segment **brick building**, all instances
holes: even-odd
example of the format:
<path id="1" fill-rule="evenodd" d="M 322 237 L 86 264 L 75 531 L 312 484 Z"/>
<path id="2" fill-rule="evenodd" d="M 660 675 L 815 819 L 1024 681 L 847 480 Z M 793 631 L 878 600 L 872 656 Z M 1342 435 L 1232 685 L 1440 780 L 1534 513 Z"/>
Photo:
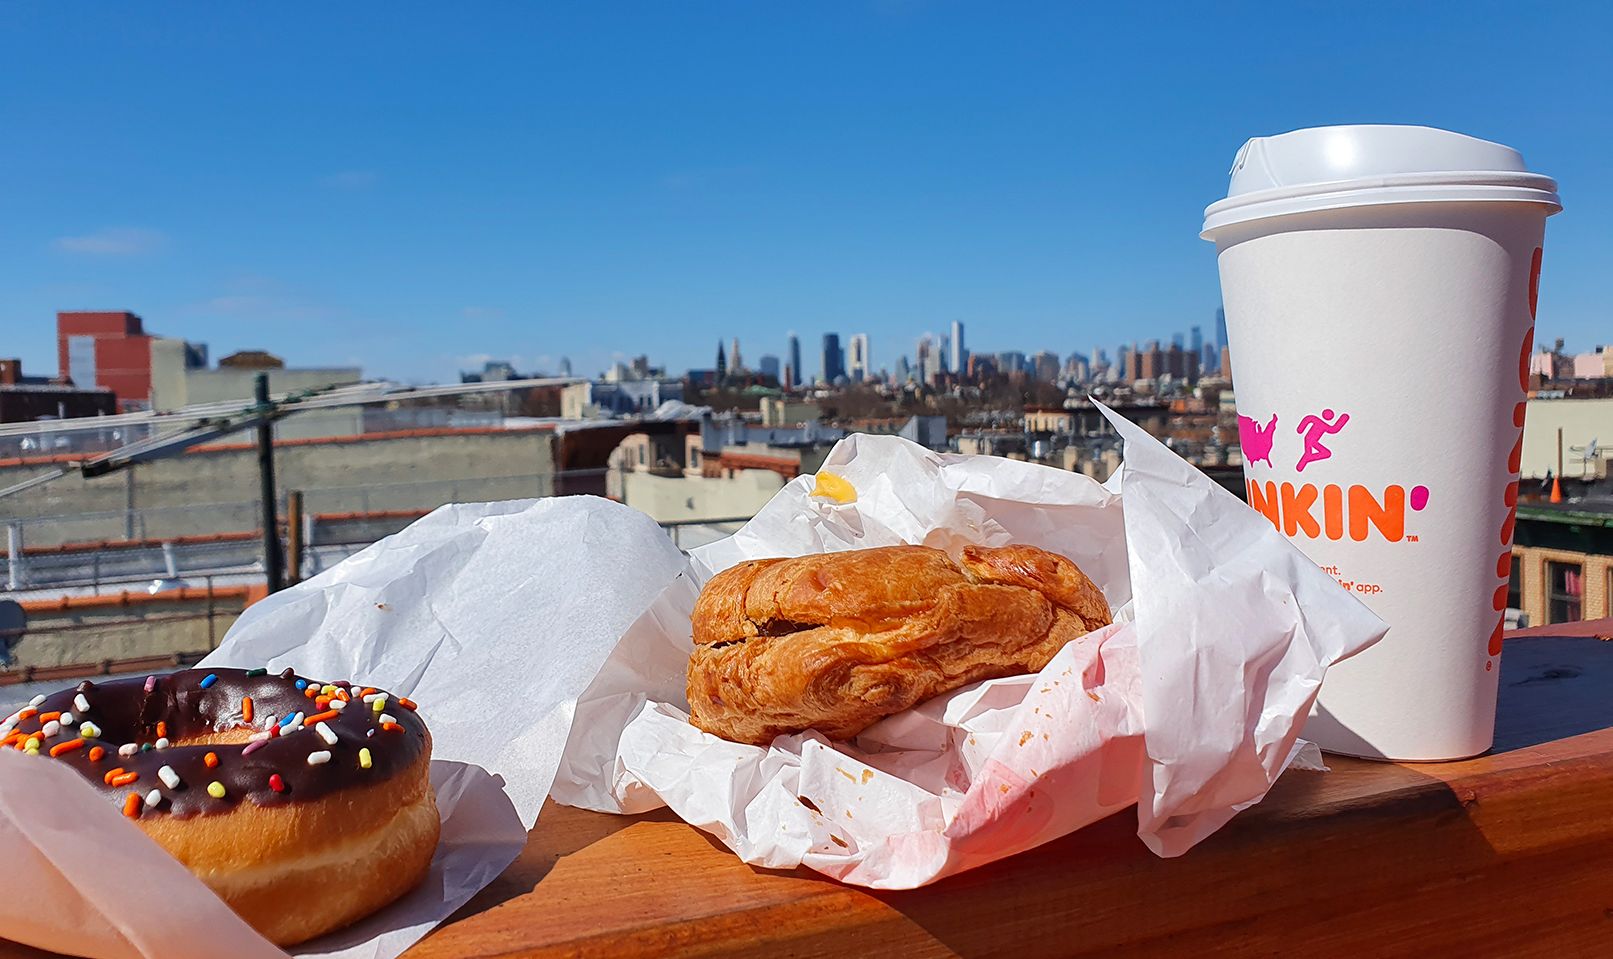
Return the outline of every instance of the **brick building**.
<path id="1" fill-rule="evenodd" d="M 60 419 L 116 413 L 116 405 L 112 392 L 102 389 L 86 389 L 52 382 L 48 377 L 25 376 L 19 359 L 0 359 L 0 423 L 29 422 L 44 419 Z"/>
<path id="2" fill-rule="evenodd" d="M 59 378 L 82 389 L 104 388 L 113 391 L 120 409 L 133 410 L 149 408 L 151 396 L 151 342 L 155 338 L 145 332 L 140 316 L 128 311 L 64 311 L 57 313 L 57 334 Z"/>
<path id="3" fill-rule="evenodd" d="M 1539 503 L 1519 506 L 1507 606 L 1526 612 L 1530 625 L 1547 625 L 1613 616 L 1613 503 L 1582 502 L 1558 505 Z"/>

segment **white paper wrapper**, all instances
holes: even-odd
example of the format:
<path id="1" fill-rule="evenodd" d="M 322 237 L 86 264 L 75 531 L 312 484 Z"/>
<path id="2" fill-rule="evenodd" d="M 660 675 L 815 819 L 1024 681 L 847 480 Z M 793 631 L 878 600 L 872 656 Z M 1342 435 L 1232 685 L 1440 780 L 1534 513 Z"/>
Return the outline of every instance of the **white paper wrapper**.
<path id="1" fill-rule="evenodd" d="M 306 676 L 358 679 L 416 700 L 434 738 L 432 782 L 443 821 L 442 837 L 428 879 L 403 899 L 359 924 L 292 950 L 295 955 L 375 959 L 395 957 L 498 875 L 519 853 L 549 788 L 568 735 L 574 705 L 624 631 L 683 569 L 686 561 L 663 532 L 643 514 L 598 498 L 565 498 L 445 507 L 310 580 L 248 608 L 204 665 L 293 667 Z M 67 767 L 5 751 L 0 756 L 0 861 L 25 895 L 0 896 L 0 936 L 55 950 L 95 957 L 283 957 Z"/>
<path id="2" fill-rule="evenodd" d="M 895 437 L 856 435 L 837 444 L 822 468 L 851 482 L 859 498 L 847 506 L 812 497 L 813 477 L 796 478 L 735 536 L 695 551 L 691 576 L 676 581 L 631 629 L 577 706 L 577 723 L 552 794 L 557 800 L 600 810 L 635 813 L 665 803 L 686 820 L 716 835 L 747 862 L 778 869 L 804 865 L 846 882 L 882 888 L 910 888 L 1027 849 L 1137 803 L 1140 837 L 1160 856 L 1177 856 L 1263 796 L 1296 754 L 1296 737 L 1328 665 L 1380 639 L 1386 627 L 1247 507 L 1136 427 L 1109 414 L 1127 444 L 1120 482 L 1107 487 L 1074 473 L 996 458 L 936 454 Z M 813 733 L 782 738 L 765 748 L 734 744 L 700 732 L 685 721 L 684 670 L 691 643 L 689 617 L 700 581 L 741 560 L 905 543 L 943 547 L 1027 543 L 1062 553 L 1080 564 L 1118 611 L 1117 623 L 1065 648 L 1039 674 L 989 681 L 945 695 L 870 728 L 852 744 L 832 743 Z"/>

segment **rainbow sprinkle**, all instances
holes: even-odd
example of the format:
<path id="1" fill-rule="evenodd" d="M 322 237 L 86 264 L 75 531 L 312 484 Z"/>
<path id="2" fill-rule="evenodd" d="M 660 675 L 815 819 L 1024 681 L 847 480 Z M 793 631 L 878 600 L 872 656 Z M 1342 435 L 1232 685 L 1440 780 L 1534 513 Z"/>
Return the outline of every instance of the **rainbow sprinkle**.
<path id="1" fill-rule="evenodd" d="M 85 740 L 81 738 L 77 738 L 72 740 L 60 743 L 51 747 L 49 754 L 53 759 L 82 748 L 86 745 Z"/>
<path id="2" fill-rule="evenodd" d="M 331 752 L 322 750 L 311 753 L 307 758 L 307 765 L 322 765 L 330 762 L 332 756 Z"/>
<path id="3" fill-rule="evenodd" d="M 330 745 L 335 745 L 338 740 L 336 735 L 325 722 L 318 722 L 315 727 L 316 732 L 324 742 Z"/>
<path id="4" fill-rule="evenodd" d="M 144 691 L 148 694 L 152 692 L 155 688 L 156 682 L 156 675 L 148 675 L 144 684 Z"/>
<path id="5" fill-rule="evenodd" d="M 370 769 L 372 766 L 372 756 L 369 748 L 361 748 L 359 752 L 359 759 L 360 767 L 364 769 Z"/>
<path id="6" fill-rule="evenodd" d="M 170 765 L 164 765 L 158 769 L 157 775 L 160 781 L 170 789 L 177 789 L 181 784 L 181 779 L 175 770 Z"/>
<path id="7" fill-rule="evenodd" d="M 255 738 L 246 744 L 242 751 L 241 755 L 244 757 L 261 748 L 268 742 L 268 738 Z"/>
<path id="8" fill-rule="evenodd" d="M 247 671 L 244 675 L 248 678 L 254 678 L 260 676 L 266 675 L 268 671 L 266 668 L 255 668 Z"/>
<path id="9" fill-rule="evenodd" d="M 217 675 L 211 673 L 202 679 L 199 685 L 201 689 L 205 690 L 211 687 L 217 680 Z"/>
<path id="10" fill-rule="evenodd" d="M 277 793 L 283 793 L 286 789 L 283 779 L 279 774 L 271 774 L 268 779 L 268 783 L 271 789 Z"/>
<path id="11" fill-rule="evenodd" d="M 123 814 L 130 819 L 139 818 L 141 807 L 143 800 L 140 794 L 131 792 L 125 798 L 123 809 Z"/>
<path id="12" fill-rule="evenodd" d="M 154 808 L 158 806 L 162 800 L 162 796 L 159 790 L 154 788 L 147 793 L 143 802 L 147 808 Z"/>
<path id="13" fill-rule="evenodd" d="M 77 693 L 73 702 L 74 708 L 81 713 L 87 713 L 90 709 L 90 705 L 86 697 L 83 693 Z"/>
<path id="14" fill-rule="evenodd" d="M 225 786 L 220 782 L 214 781 L 208 784 L 207 791 L 210 796 L 216 799 L 223 799 L 226 794 Z"/>

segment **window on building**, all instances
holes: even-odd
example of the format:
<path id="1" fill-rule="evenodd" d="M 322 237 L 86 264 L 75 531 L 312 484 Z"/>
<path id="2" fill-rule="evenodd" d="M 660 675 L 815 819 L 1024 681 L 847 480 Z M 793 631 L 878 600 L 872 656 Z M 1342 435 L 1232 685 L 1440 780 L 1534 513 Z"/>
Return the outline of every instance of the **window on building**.
<path id="1" fill-rule="evenodd" d="M 1510 575 L 1507 598 L 1508 607 L 1514 609 L 1522 609 L 1522 566 L 1518 557 L 1515 553 L 1510 556 Z"/>
<path id="2" fill-rule="evenodd" d="M 1582 567 L 1579 563 L 1547 562 L 1548 582 L 1548 622 L 1553 624 L 1579 621 L 1582 617 L 1583 580 Z"/>

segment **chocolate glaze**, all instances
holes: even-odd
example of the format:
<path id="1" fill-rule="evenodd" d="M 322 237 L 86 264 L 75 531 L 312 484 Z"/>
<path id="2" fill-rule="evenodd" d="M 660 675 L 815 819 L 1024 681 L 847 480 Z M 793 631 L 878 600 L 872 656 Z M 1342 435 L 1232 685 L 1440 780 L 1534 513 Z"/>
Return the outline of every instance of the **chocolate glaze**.
<path id="1" fill-rule="evenodd" d="M 48 696 L 37 708 L 38 713 L 71 712 L 77 721 L 41 743 L 41 759 L 54 746 L 80 737 L 81 724 L 87 720 L 99 727 L 100 736 L 54 760 L 76 768 L 95 789 L 120 806 L 131 791 L 144 796 L 155 787 L 164 799 L 155 809 L 142 806 L 141 814 L 203 815 L 230 812 L 244 799 L 265 807 L 314 799 L 336 791 L 386 781 L 412 765 L 426 748 L 427 730 L 417 713 L 389 695 L 384 710 L 402 730 L 383 731 L 379 713 L 360 699 L 358 686 L 305 680 L 317 688 L 337 684 L 353 693 L 351 703 L 325 722 L 338 741 L 330 745 L 309 725 L 267 740 L 248 755 L 241 755 L 249 743 L 176 745 L 120 757 L 118 747 L 126 743 L 155 744 L 158 721 L 165 723 L 168 740 L 180 744 L 188 737 L 235 728 L 269 729 L 269 721 L 302 711 L 308 717 L 321 711 L 295 684 L 299 678 L 292 672 L 251 676 L 239 669 L 204 668 L 155 677 L 152 691 L 146 692 L 147 676 L 80 685 Z M 139 775 L 134 782 L 116 787 L 105 784 L 104 774 L 117 767 Z M 39 735 L 43 725 L 38 714 L 16 723 L 16 732 Z M 182 782 L 171 789 L 158 778 L 159 768 L 170 765 Z M 242 697 L 253 700 L 254 723 L 242 722 Z M 308 757 L 319 750 L 331 752 L 330 762 L 309 766 Z M 225 797 L 216 799 L 206 789 L 215 780 L 225 787 Z M 359 749 L 370 749 L 372 768 L 360 767 Z M 83 695 L 91 708 L 84 714 L 73 707 L 76 696 Z M 268 784 L 271 774 L 279 774 L 285 791 L 277 792 Z M 216 753 L 219 765 L 209 769 L 204 760 L 207 753 Z M 97 762 L 88 758 L 94 745 L 106 751 Z M 206 689 L 200 686 L 209 674 L 217 677 Z"/>

